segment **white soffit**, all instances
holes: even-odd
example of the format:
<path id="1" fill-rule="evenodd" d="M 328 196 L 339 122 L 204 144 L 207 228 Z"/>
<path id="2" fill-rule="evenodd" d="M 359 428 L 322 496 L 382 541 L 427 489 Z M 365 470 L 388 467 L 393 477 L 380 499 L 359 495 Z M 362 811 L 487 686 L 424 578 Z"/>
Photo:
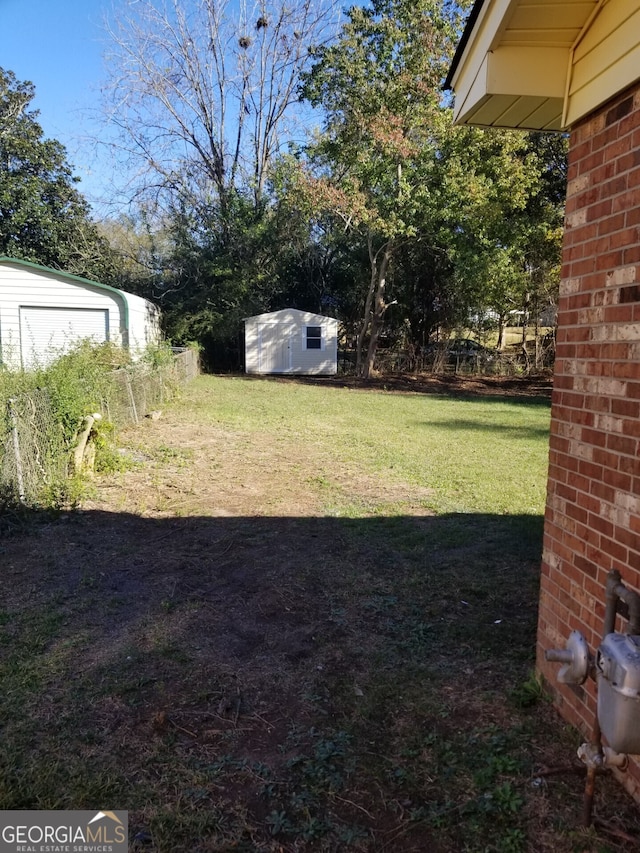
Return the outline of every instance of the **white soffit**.
<path id="1" fill-rule="evenodd" d="M 454 119 L 458 124 L 529 129 L 563 130 L 563 112 L 573 47 L 600 4 L 598 0 L 478 0 L 450 72 L 448 83 L 455 93 Z"/>

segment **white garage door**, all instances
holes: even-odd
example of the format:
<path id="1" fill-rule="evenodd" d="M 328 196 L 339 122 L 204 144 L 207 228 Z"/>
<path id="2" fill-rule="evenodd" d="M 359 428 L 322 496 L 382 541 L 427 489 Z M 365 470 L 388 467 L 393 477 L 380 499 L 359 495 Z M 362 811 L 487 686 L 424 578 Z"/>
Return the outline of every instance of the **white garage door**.
<path id="1" fill-rule="evenodd" d="M 20 338 L 22 367 L 26 369 L 47 364 L 80 339 L 89 338 L 97 342 L 103 342 L 109 340 L 109 312 L 105 309 L 80 309 L 37 307 L 20 307 Z"/>

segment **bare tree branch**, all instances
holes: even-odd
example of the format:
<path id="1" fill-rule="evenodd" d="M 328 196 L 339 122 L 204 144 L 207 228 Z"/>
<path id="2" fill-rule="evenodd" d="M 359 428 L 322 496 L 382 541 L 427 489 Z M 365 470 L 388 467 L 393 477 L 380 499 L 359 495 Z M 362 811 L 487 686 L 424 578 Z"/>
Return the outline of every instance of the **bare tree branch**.
<path id="1" fill-rule="evenodd" d="M 302 116 L 298 93 L 301 75 L 309 66 L 311 49 L 334 36 L 340 14 L 335 0 L 259 0 L 251 5 L 243 0 L 120 0 L 116 17 L 107 25 L 113 48 L 109 61 L 110 79 L 104 91 L 105 111 L 112 127 L 118 130 L 118 153 L 140 164 L 135 181 L 138 194 L 152 188 L 160 201 L 167 205 L 187 204 L 204 210 L 216 206 L 222 216 L 233 192 L 250 189 L 258 206 L 264 193 L 269 168 L 284 141 L 290 138 Z"/>

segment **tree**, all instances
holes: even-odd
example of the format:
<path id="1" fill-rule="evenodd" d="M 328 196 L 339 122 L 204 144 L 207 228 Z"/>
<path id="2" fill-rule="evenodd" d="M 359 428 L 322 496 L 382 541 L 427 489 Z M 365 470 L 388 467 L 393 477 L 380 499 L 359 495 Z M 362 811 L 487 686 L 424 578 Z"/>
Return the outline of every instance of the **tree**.
<path id="1" fill-rule="evenodd" d="M 454 31 L 440 4 L 431 0 L 374 0 L 369 8 L 351 7 L 337 43 L 321 50 L 303 91 L 314 106 L 322 105 L 326 113 L 324 134 L 313 154 L 322 171 L 315 188 L 319 198 L 324 193 L 327 202 L 332 195 L 347 226 L 363 229 L 369 260 L 369 279 L 357 341 L 357 370 L 366 378 L 371 371 L 384 318 L 390 304 L 386 296 L 390 265 L 403 241 L 417 235 L 417 220 L 429 205 L 429 170 L 442 128 L 439 86 Z M 363 349 L 368 338 L 366 358 Z"/>
<path id="2" fill-rule="evenodd" d="M 316 173 L 308 178 L 308 191 L 348 227 L 361 231 L 369 256 L 369 282 L 364 286 L 363 309 L 357 344 L 357 370 L 366 378 L 372 369 L 379 337 L 391 305 L 404 298 L 404 318 L 417 294 L 405 286 L 417 277 L 406 266 L 421 256 L 429 280 L 422 279 L 420 289 L 429 291 L 429 299 L 422 298 L 421 341 L 430 318 L 453 321 L 469 309 L 476 296 L 472 257 L 500 246 L 498 235 L 509 245 L 506 226 L 513 212 L 524 210 L 536 179 L 532 160 L 526 156 L 526 138 L 521 134 L 452 127 L 451 111 L 442 96 L 441 86 L 456 39 L 461 7 L 433 0 L 372 0 L 369 7 L 353 7 L 336 43 L 321 50 L 303 90 L 314 106 L 323 106 L 326 116 L 323 134 L 310 153 L 310 166 Z M 390 290 L 394 276 L 402 266 L 404 282 Z"/>
<path id="3" fill-rule="evenodd" d="M 460 20 L 461 5 L 434 0 L 372 0 L 369 6 L 352 8 L 336 42 L 318 53 L 317 61 L 305 82 L 304 94 L 326 113 L 323 131 L 316 143 L 307 149 L 306 178 L 298 181 L 319 211 L 334 221 L 334 233 L 350 231 L 369 254 L 368 281 L 362 283 L 362 312 L 357 344 L 357 364 L 362 375 L 369 375 L 383 326 L 387 340 L 402 338 L 415 353 L 425 346 L 435 328 L 447 335 L 454 326 L 470 327 L 470 318 L 500 311 L 503 321 L 510 310 L 549 299 L 557 285 L 564 193 L 565 143 L 561 136 L 454 127 L 450 107 L 441 90 Z"/>
<path id="4" fill-rule="evenodd" d="M 12 72 L 0 69 L 0 254 L 28 260 L 84 276 L 106 279 L 111 275 L 114 259 L 105 240 L 101 240 L 91 219 L 88 204 L 76 188 L 77 181 L 66 159 L 66 151 L 58 141 L 43 138 L 43 131 L 37 121 L 38 112 L 29 108 L 35 93 L 32 83 L 18 81 Z"/>
<path id="5" fill-rule="evenodd" d="M 308 66 L 310 48 L 330 35 L 336 17 L 333 0 L 260 0 L 251 7 L 228 0 L 127 0 L 110 29 L 114 47 L 111 58 L 112 76 L 106 91 L 109 120 L 120 130 L 119 144 L 142 168 L 138 189 L 174 210 L 191 209 L 209 227 L 217 226 L 228 233 L 234 195 L 250 193 L 257 210 L 261 206 L 270 164 L 290 135 L 299 105 L 298 86 L 301 72 Z"/>

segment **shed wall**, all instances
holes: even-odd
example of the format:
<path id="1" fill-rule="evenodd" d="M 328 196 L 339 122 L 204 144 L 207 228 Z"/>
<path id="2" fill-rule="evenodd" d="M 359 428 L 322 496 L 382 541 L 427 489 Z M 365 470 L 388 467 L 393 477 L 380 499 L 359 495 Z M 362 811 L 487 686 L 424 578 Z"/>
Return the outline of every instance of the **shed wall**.
<path id="1" fill-rule="evenodd" d="M 333 318 L 295 310 L 289 309 L 255 316 L 245 320 L 245 372 L 250 373 L 279 373 L 305 375 L 334 375 L 337 370 L 337 321 Z M 307 338 L 307 330 L 309 326 L 322 328 L 322 347 L 318 349 L 308 349 L 306 344 Z"/>
<path id="2" fill-rule="evenodd" d="M 122 343 L 122 329 L 121 306 L 117 304 L 115 297 L 106 292 L 72 283 L 52 273 L 46 273 L 15 265 L 0 265 L 0 343 L 4 363 L 20 367 L 20 307 L 45 308 L 90 309 L 108 311 L 109 339 L 118 344 Z"/>
<path id="3" fill-rule="evenodd" d="M 126 293 L 125 297 L 128 303 L 129 311 L 129 337 L 128 344 L 132 357 L 141 354 L 148 346 L 159 344 L 162 337 L 160 321 L 160 310 L 156 305 L 141 297 Z"/>
<path id="4" fill-rule="evenodd" d="M 600 645 L 603 625 L 606 573 L 617 568 L 624 583 L 640 592 L 640 84 L 618 96 L 573 129 L 571 137 L 561 291 L 558 316 L 557 354 L 552 408 L 548 492 L 545 520 L 538 641 L 538 666 L 554 692 L 562 715 L 590 736 L 595 714 L 595 690 L 591 679 L 578 689 L 557 685 L 557 665 L 544 662 L 544 649 L 563 647 L 572 629 L 582 631 L 592 651 Z M 640 797 L 640 764 L 632 762 L 628 772 L 619 776 L 633 796 Z"/>

